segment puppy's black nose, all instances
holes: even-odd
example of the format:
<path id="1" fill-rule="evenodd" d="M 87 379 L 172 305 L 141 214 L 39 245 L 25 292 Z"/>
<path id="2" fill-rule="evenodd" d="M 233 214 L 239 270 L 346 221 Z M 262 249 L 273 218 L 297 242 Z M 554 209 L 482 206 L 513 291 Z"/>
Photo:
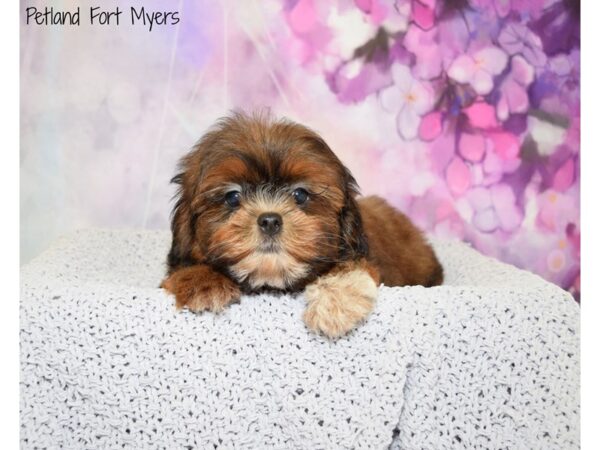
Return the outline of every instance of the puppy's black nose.
<path id="1" fill-rule="evenodd" d="M 280 232 L 282 225 L 282 218 L 279 214 L 270 212 L 268 213 L 263 213 L 258 217 L 257 222 L 262 232 L 270 236 L 274 236 Z"/>

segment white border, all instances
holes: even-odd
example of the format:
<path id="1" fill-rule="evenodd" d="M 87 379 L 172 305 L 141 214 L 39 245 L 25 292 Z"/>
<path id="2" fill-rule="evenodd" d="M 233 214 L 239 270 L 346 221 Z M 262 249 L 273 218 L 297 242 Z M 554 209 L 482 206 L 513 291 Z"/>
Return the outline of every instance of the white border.
<path id="1" fill-rule="evenodd" d="M 600 105 L 599 87 L 600 73 L 600 62 L 595 54 L 594 48 L 600 40 L 598 21 L 600 14 L 600 7 L 597 1 L 582 2 L 582 65 L 581 126 L 582 134 L 581 157 L 581 189 L 582 247 L 581 331 L 581 371 L 581 401 L 582 449 L 600 449 L 600 436 L 598 432 L 598 423 L 600 399 L 600 361 L 598 357 L 600 340 L 598 323 L 600 319 L 599 276 L 595 265 L 598 256 L 595 252 L 600 250 L 600 237 L 597 233 L 600 228 L 600 214 L 598 204 L 600 159 L 599 119 L 598 109 Z"/>
<path id="2" fill-rule="evenodd" d="M 19 351 L 18 347 L 19 315 L 19 177 L 19 42 L 20 2 L 12 1 L 2 5 L 3 21 L 0 31 L 2 65 L 0 86 L 2 137 L 2 148 L 0 152 L 0 185 L 2 212 L 0 235 L 2 287 L 3 300 L 0 327 L 2 350 L 1 383 L 0 397 L 2 401 L 1 411 L 2 441 L 2 448 L 19 448 Z"/>

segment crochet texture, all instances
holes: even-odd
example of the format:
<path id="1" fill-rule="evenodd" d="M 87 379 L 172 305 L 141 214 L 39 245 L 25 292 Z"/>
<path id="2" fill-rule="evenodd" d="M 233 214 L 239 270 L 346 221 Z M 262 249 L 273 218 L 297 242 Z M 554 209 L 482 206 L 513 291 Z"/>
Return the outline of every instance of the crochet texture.
<path id="1" fill-rule="evenodd" d="M 447 274 L 444 287 L 380 288 L 378 303 L 369 320 L 345 338 L 334 341 L 309 333 L 302 322 L 303 296 L 267 294 L 246 297 L 220 314 L 175 312 L 172 299 L 159 288 L 170 239 L 169 232 L 87 230 L 65 238 L 21 269 L 21 442 L 23 448 L 237 448 L 326 449 L 349 448 L 435 449 L 452 448 L 562 449 L 579 448 L 579 308 L 570 295 L 537 276 L 483 256 L 461 242 L 433 241 Z"/>

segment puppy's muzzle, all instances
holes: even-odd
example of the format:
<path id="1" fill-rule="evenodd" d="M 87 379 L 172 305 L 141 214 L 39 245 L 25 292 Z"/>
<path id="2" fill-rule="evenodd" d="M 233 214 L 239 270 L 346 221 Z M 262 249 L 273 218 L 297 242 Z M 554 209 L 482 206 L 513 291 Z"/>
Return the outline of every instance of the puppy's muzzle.
<path id="1" fill-rule="evenodd" d="M 282 219 L 281 215 L 273 212 L 268 212 L 260 215 L 257 220 L 258 225 L 262 232 L 266 235 L 270 236 L 274 236 L 278 234 L 281 230 L 282 226 Z"/>

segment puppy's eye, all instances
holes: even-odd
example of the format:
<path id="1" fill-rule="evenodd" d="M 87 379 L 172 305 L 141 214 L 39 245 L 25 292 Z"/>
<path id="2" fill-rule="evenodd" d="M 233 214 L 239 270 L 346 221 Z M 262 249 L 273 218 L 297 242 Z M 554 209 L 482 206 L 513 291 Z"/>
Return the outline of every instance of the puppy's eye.
<path id="1" fill-rule="evenodd" d="M 225 194 L 225 201 L 230 207 L 235 208 L 240 206 L 241 198 L 241 193 L 238 191 L 230 191 Z"/>
<path id="2" fill-rule="evenodd" d="M 301 188 L 297 188 L 292 192 L 292 196 L 294 197 L 295 202 L 299 205 L 305 204 L 308 199 L 309 195 L 307 191 L 305 189 Z"/>

